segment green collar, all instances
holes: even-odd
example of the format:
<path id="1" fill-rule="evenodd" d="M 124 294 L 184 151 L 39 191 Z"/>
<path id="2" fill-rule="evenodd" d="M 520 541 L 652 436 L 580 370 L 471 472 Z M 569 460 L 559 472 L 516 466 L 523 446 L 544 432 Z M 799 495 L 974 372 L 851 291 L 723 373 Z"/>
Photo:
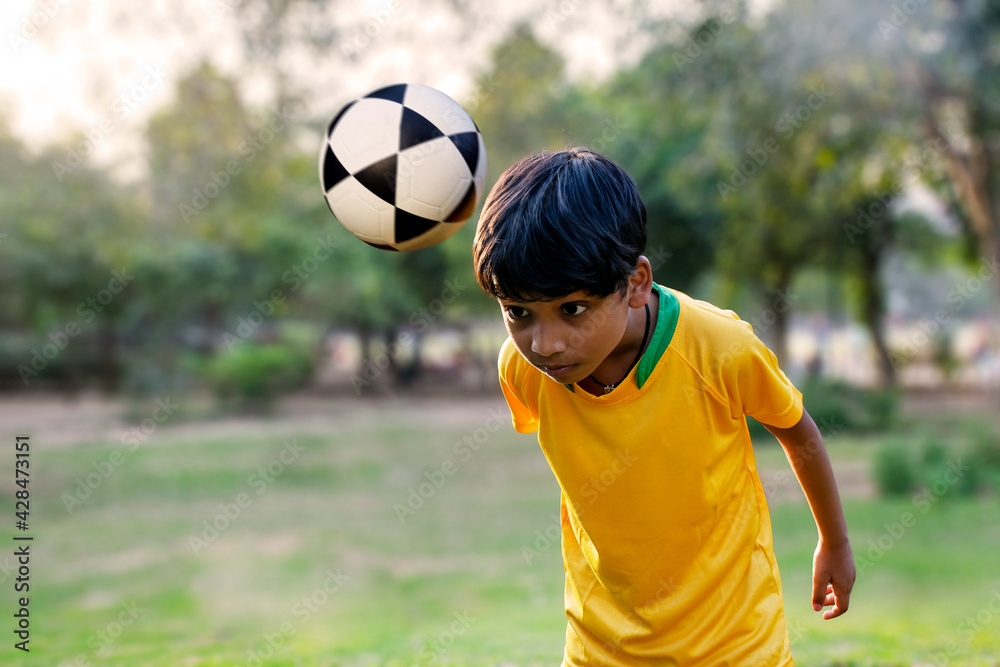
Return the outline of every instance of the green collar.
<path id="1" fill-rule="evenodd" d="M 649 377 L 661 357 L 669 345 L 674 334 L 679 316 L 679 301 L 673 292 L 655 283 L 654 287 L 660 295 L 657 324 L 652 338 L 638 366 L 636 374 L 637 385 L 640 389 Z"/>

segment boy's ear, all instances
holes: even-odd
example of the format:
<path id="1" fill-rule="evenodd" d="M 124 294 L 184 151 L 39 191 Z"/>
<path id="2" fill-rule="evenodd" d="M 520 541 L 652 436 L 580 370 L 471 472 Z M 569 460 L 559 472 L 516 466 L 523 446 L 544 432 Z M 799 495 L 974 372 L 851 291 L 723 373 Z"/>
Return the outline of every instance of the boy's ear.
<path id="1" fill-rule="evenodd" d="M 652 269 L 649 260 L 644 256 L 640 256 L 637 262 L 636 268 L 631 275 L 629 279 L 629 307 L 634 308 L 639 308 L 646 304 L 653 289 Z"/>

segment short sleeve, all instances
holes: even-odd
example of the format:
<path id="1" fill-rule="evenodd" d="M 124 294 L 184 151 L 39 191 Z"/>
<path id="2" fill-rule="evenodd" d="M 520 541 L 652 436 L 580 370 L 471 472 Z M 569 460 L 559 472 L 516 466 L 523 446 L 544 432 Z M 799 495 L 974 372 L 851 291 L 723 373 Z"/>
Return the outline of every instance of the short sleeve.
<path id="1" fill-rule="evenodd" d="M 535 415 L 529 407 L 519 386 L 518 376 L 524 377 L 523 369 L 519 372 L 521 357 L 510 339 L 507 339 L 501 349 L 498 362 L 499 379 L 502 391 L 511 413 L 514 427 L 520 433 L 532 433 L 538 431 L 538 423 Z"/>
<path id="2" fill-rule="evenodd" d="M 801 419 L 803 411 L 802 395 L 780 368 L 774 353 L 753 333 L 751 325 L 740 321 L 734 363 L 729 366 L 726 381 L 734 418 L 747 415 L 766 425 L 784 428 L 792 427 Z"/>

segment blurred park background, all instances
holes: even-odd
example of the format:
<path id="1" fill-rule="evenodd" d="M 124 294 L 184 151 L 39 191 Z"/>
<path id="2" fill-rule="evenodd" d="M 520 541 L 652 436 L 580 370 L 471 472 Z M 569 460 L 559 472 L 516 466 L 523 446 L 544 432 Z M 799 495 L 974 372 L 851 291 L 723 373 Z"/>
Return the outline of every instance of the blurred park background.
<path id="1" fill-rule="evenodd" d="M 323 129 L 342 104 L 383 84 L 413 82 L 436 86 L 463 104 L 482 130 L 489 154 L 489 184 L 517 159 L 534 152 L 582 144 L 612 157 L 636 178 L 649 212 L 649 256 L 658 282 L 737 311 L 778 355 L 823 431 L 842 487 L 860 575 L 849 615 L 824 624 L 809 609 L 809 573 L 816 529 L 779 446 L 754 424 L 760 473 L 771 501 L 793 650 L 802 665 L 1000 665 L 1000 62 L 1000 2 L 993 0 L 671 2 L 648 0 L 555 0 L 551 2 L 227 0 L 140 3 L 21 0 L 0 9 L 0 435 L 32 437 L 32 653 L 17 651 L 10 633 L 0 647 L 3 665 L 558 665 L 563 643 L 561 560 L 552 534 L 560 494 L 534 441 L 514 433 L 495 378 L 495 357 L 504 334 L 497 307 L 475 286 L 469 254 L 476 218 L 439 247 L 403 254 L 379 252 L 348 235 L 326 209 L 316 173 Z M 0 490 L 14 534 L 14 444 L 2 455 Z M 13 550 L 0 558 L 3 614 L 16 612 Z"/>

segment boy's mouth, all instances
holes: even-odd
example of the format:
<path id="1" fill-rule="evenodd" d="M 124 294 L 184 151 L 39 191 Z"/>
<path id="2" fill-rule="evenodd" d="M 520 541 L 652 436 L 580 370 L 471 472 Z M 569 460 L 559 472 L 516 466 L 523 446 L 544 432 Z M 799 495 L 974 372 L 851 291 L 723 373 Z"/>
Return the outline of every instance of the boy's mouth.
<path id="1" fill-rule="evenodd" d="M 548 364 L 546 365 L 539 365 L 538 368 L 551 377 L 555 379 L 560 379 L 572 373 L 576 369 L 576 364 L 559 365 L 557 364 Z"/>

